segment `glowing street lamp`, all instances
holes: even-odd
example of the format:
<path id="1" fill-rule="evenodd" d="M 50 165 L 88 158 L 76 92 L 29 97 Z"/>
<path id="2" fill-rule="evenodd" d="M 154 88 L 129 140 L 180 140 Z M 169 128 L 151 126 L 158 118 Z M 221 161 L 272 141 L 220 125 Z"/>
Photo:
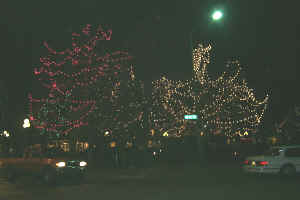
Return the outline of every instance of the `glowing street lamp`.
<path id="1" fill-rule="evenodd" d="M 219 10 L 215 10 L 217 11 L 214 11 L 212 15 L 212 19 L 215 21 L 217 21 L 221 19 L 222 19 L 223 15 L 223 12 Z"/>
<path id="2" fill-rule="evenodd" d="M 24 119 L 23 128 L 29 128 L 30 127 L 30 123 L 29 119 Z"/>

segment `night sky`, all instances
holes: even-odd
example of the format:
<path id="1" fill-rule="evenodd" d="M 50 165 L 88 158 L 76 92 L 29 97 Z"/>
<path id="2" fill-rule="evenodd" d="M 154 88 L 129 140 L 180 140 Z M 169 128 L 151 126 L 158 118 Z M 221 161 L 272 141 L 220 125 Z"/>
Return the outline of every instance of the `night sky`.
<path id="1" fill-rule="evenodd" d="M 271 94 L 271 101 L 266 116 L 266 121 L 271 122 L 282 119 L 290 106 L 299 101 L 298 77 L 296 63 L 296 52 L 299 45 L 299 36 L 297 36 L 297 28 L 299 17 L 296 12 L 299 5 L 294 1 L 258 0 L 229 0 L 217 1 L 213 0 L 197 1 L 185 0 L 145 1 L 141 0 L 123 1 L 94 1 L 87 0 L 83 1 L 33 1 L 6 1 L 10 3 L 2 3 L 0 10 L 1 35 L 0 39 L 1 63 L 1 78 L 6 86 L 10 103 L 9 108 L 14 116 L 22 115 L 27 101 L 26 96 L 36 82 L 33 79 L 33 68 L 39 66 L 39 57 L 46 53 L 42 46 L 42 42 L 46 40 L 55 47 L 62 48 L 70 47 L 71 41 L 71 32 L 79 30 L 80 26 L 88 23 L 94 25 L 102 24 L 113 29 L 111 45 L 127 51 L 135 57 L 134 61 L 138 78 L 143 79 L 149 87 L 151 81 L 159 78 L 162 73 L 171 79 L 187 79 L 192 77 L 192 68 L 190 42 L 190 35 L 192 31 L 193 45 L 199 42 L 212 44 L 213 49 L 211 53 L 212 62 L 209 68 L 209 72 L 213 77 L 223 71 L 227 60 L 232 58 L 239 59 L 245 70 L 248 83 L 255 91 L 258 97 L 263 98 L 267 92 Z M 215 8 L 222 8 L 224 12 L 224 20 L 216 24 L 209 19 L 210 13 Z"/>

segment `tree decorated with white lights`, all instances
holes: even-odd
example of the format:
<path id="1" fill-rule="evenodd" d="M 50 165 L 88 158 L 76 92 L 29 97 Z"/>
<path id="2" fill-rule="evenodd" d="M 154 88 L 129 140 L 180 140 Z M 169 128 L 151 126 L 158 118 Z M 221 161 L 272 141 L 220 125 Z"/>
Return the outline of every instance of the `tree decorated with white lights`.
<path id="1" fill-rule="evenodd" d="M 194 122 L 184 120 L 184 114 L 192 114 L 196 112 L 196 99 L 192 99 L 190 95 L 192 92 L 190 87 L 191 83 L 190 81 L 180 81 L 168 80 L 165 76 L 160 79 L 153 82 L 152 101 L 153 102 L 152 111 L 150 115 L 151 128 L 157 133 L 173 134 L 179 136 L 186 128 L 188 124 Z"/>
<path id="2" fill-rule="evenodd" d="M 155 122 L 153 127 L 163 132 L 168 131 L 178 136 L 185 134 L 191 133 L 196 129 L 215 134 L 221 133 L 227 135 L 231 135 L 235 134 L 239 131 L 246 131 L 256 129 L 259 125 L 262 119 L 268 103 L 268 94 L 263 100 L 259 101 L 254 97 L 253 89 L 250 89 L 247 85 L 246 80 L 241 77 L 241 68 L 238 61 L 227 62 L 227 70 L 221 76 L 214 80 L 209 77 L 207 67 L 210 61 L 209 53 L 211 46 L 204 47 L 200 45 L 193 50 L 193 64 L 194 76 L 192 80 L 182 81 L 171 81 L 164 77 L 158 80 L 153 83 L 154 88 L 153 92 L 154 106 L 158 109 L 153 112 L 151 121 Z M 199 119 L 196 121 L 184 119 L 184 115 L 197 114 Z M 172 124 L 164 123 L 169 120 Z"/>
<path id="3" fill-rule="evenodd" d="M 96 91 L 99 86 L 99 82 L 105 81 L 110 77 L 118 76 L 121 71 L 121 67 L 123 63 L 131 59 L 127 52 L 119 51 L 112 52 L 99 48 L 98 43 L 102 41 L 111 41 L 112 30 L 104 30 L 101 25 L 94 32 L 89 24 L 82 29 L 80 33 L 72 33 L 72 39 L 71 48 L 61 51 L 52 50 L 46 41 L 44 44 L 49 53 L 48 55 L 40 58 L 41 67 L 34 69 L 34 74 L 44 87 L 46 95 L 39 98 L 33 98 L 31 94 L 29 96 L 30 119 L 35 128 L 41 129 L 41 133 L 46 133 L 53 136 L 65 135 L 75 128 L 87 125 L 95 115 L 90 115 L 101 105 L 97 104 L 97 98 Z"/>

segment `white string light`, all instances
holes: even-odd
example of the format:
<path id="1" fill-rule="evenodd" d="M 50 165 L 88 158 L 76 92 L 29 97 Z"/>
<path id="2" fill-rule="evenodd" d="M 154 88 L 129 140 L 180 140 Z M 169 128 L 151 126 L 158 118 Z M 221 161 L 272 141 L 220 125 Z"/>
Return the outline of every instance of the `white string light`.
<path id="1" fill-rule="evenodd" d="M 222 130 L 223 133 L 227 135 L 235 134 L 236 130 L 242 129 L 246 130 L 256 129 L 261 122 L 268 103 L 269 94 L 261 101 L 256 99 L 252 89 L 248 87 L 245 79 L 241 79 L 241 67 L 239 61 L 233 61 L 226 63 L 227 70 L 217 79 L 213 80 L 208 76 L 207 67 L 210 62 L 210 54 L 211 46 L 204 47 L 201 43 L 193 51 L 193 64 L 194 76 L 191 80 L 179 81 L 170 80 L 165 77 L 152 82 L 153 86 L 153 92 L 152 92 L 154 107 L 154 111 L 151 116 L 151 120 L 153 123 L 153 129 L 173 130 L 173 134 L 177 136 L 183 134 L 187 131 L 188 127 L 196 127 L 196 123 L 191 120 L 189 121 L 184 119 L 184 115 L 191 114 L 197 114 L 199 118 L 197 124 L 207 124 L 212 133 Z"/>

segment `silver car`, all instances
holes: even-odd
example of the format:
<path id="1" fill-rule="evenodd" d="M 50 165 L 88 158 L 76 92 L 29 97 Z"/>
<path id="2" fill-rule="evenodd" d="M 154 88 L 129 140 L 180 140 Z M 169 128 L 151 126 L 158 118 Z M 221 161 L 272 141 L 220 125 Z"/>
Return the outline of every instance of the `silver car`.
<path id="1" fill-rule="evenodd" d="M 273 147 L 268 150 L 261 155 L 247 157 L 243 163 L 242 167 L 244 172 L 251 173 L 279 173 L 286 176 L 292 176 L 298 172 L 300 172 L 300 145 L 288 145 L 284 146 L 279 146 Z"/>

